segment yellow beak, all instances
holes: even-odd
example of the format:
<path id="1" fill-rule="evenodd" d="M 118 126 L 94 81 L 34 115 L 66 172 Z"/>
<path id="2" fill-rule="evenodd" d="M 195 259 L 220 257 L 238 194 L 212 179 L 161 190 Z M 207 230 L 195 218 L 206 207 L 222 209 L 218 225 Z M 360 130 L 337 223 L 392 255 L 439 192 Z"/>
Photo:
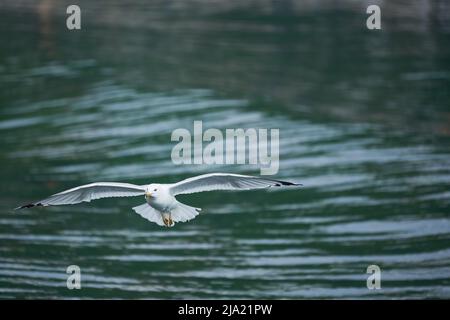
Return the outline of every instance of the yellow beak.
<path id="1" fill-rule="evenodd" d="M 145 192 L 145 196 L 150 198 L 151 196 L 152 198 L 152 194 L 149 192 Z"/>

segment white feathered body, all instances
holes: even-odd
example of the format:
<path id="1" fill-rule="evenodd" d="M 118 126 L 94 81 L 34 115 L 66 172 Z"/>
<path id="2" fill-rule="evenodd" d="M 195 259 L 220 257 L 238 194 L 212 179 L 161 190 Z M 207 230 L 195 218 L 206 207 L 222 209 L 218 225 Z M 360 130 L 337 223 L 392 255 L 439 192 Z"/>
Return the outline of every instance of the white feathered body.
<path id="1" fill-rule="evenodd" d="M 153 196 L 146 196 L 146 200 L 149 205 L 158 210 L 162 212 L 169 212 L 173 210 L 177 206 L 178 202 L 174 196 L 170 192 L 170 185 L 162 184 L 153 184 L 157 191 L 152 192 Z M 147 189 L 152 190 L 152 185 L 149 185 Z"/>
<path id="2" fill-rule="evenodd" d="M 176 200 L 176 199 L 172 194 L 170 190 L 171 185 L 165 184 L 151 184 L 146 187 L 148 192 L 145 198 L 147 203 L 133 208 L 133 210 L 144 218 L 159 225 L 163 226 L 172 227 L 177 222 L 186 222 L 196 217 L 201 209 L 192 207 L 184 204 Z"/>

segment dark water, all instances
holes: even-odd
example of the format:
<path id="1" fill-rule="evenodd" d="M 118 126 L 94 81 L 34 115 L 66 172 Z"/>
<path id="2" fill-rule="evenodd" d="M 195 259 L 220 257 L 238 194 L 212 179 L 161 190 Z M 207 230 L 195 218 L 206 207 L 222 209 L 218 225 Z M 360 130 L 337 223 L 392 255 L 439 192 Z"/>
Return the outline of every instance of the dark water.
<path id="1" fill-rule="evenodd" d="M 423 1 L 412 6 L 402 0 L 384 5 L 382 31 L 368 31 L 365 27 L 365 7 L 355 5 L 281 1 L 260 4 L 224 1 L 213 6 L 200 1 L 185 5 L 181 2 L 139 2 L 133 6 L 107 2 L 82 2 L 82 31 L 69 32 L 65 27 L 65 3 L 53 1 L 6 3 L 0 5 L 0 213 L 0 298 L 437 298 L 450 298 L 450 24 L 444 1 Z M 202 207 L 205 212 L 191 222 L 166 229 L 145 221 L 130 209 L 144 202 L 139 198 L 100 199 L 92 203 L 13 212 L 13 207 L 74 186 L 95 181 L 119 181 L 135 183 L 172 182 L 197 174 L 216 171 L 258 174 L 258 168 L 246 166 L 175 166 L 171 161 L 171 132 L 177 128 L 192 128 L 193 120 L 202 120 L 206 127 L 225 128 L 251 127 L 280 128 L 280 172 L 276 177 L 301 181 L 305 185 L 301 190 L 212 193 L 183 196 L 183 202 Z M 75 264 L 82 268 L 82 290 L 66 289 L 66 267 Z M 366 268 L 373 263 L 381 267 L 381 290 L 366 289 Z"/>

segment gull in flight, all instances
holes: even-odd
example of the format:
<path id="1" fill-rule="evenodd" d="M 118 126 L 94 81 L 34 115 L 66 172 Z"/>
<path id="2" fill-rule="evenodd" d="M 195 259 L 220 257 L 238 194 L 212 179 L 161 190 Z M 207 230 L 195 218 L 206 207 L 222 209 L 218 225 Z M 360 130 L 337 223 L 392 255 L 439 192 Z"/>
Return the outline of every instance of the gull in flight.
<path id="1" fill-rule="evenodd" d="M 111 197 L 116 197 L 145 196 L 146 203 L 133 208 L 134 211 L 144 218 L 161 226 L 171 227 L 177 222 L 186 222 L 196 217 L 201 209 L 189 206 L 178 201 L 175 196 L 182 194 L 188 194 L 206 191 L 223 190 L 245 190 L 260 189 L 272 187 L 293 186 L 300 186 L 301 184 L 258 177 L 243 175 L 224 173 L 211 173 L 192 177 L 173 184 L 160 184 L 154 183 L 147 185 L 137 185 L 125 183 L 111 182 L 100 182 L 84 185 L 55 194 L 43 200 L 25 205 L 15 209 L 31 208 L 37 206 L 43 206 L 73 204 L 84 202 L 89 202 L 96 199 Z"/>

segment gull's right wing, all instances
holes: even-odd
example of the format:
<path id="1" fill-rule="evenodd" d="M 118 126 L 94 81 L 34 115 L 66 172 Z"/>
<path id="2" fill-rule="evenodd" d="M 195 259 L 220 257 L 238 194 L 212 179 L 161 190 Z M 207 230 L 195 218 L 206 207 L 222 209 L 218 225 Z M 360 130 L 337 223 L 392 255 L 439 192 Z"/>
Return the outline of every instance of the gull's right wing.
<path id="1" fill-rule="evenodd" d="M 145 186 L 140 186 L 126 183 L 108 182 L 98 182 L 80 186 L 55 194 L 43 200 L 18 207 L 17 209 L 30 208 L 36 206 L 64 205 L 67 204 L 75 204 L 83 202 L 89 202 L 92 200 L 111 197 L 126 197 L 144 195 L 145 193 Z"/>

